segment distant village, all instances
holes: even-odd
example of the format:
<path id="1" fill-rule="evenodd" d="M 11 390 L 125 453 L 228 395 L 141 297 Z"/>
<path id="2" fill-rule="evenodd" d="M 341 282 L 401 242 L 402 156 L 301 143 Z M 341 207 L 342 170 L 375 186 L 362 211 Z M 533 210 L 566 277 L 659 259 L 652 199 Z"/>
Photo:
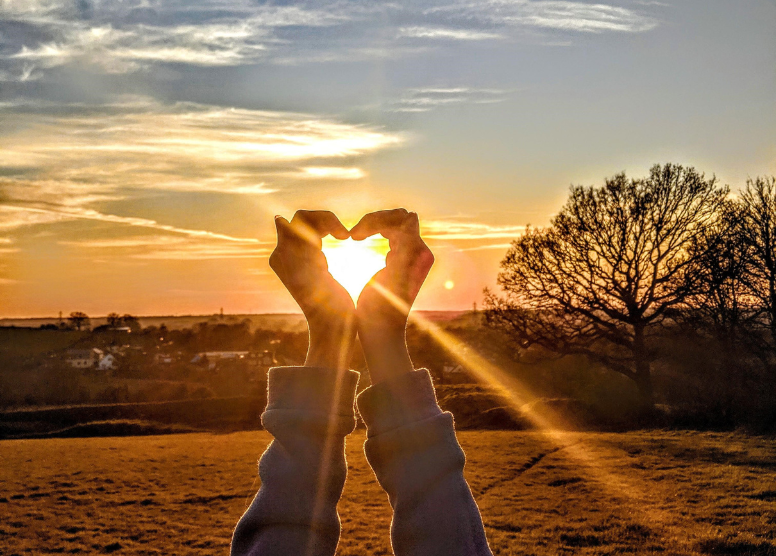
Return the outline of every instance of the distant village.
<path id="1" fill-rule="evenodd" d="M 296 327 L 291 329 L 258 327 L 248 318 L 239 319 L 232 316 L 216 315 L 200 322 L 189 322 L 183 328 L 173 317 L 170 329 L 163 323 L 143 327 L 137 317 L 111 313 L 95 327 L 86 313 L 74 312 L 68 316 L 36 327 L 0 327 L 0 337 L 7 349 L 0 349 L 0 407 L 15 407 L 94 403 L 165 401 L 179 399 L 263 395 L 268 369 L 274 366 L 303 364 L 307 347 L 307 332 Z M 410 334 L 410 348 L 417 365 L 428 368 L 438 384 L 465 384 L 473 381 L 471 373 L 428 339 L 419 334 Z M 356 370 L 365 371 L 364 361 L 357 352 L 351 366 Z M 368 384 L 368 373 L 362 371 L 362 380 Z"/>

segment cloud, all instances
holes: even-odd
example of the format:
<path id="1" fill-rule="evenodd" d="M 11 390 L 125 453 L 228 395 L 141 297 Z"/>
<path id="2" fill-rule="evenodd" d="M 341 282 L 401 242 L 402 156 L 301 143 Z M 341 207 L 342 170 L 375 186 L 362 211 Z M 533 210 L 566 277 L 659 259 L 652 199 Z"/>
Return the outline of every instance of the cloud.
<path id="1" fill-rule="evenodd" d="M 226 2 L 193 2 L 159 1 L 148 3 L 146 8 L 139 2 L 101 2 L 84 11 L 74 11 L 72 2 L 15 2 L 4 3 L 1 11 L 7 22 L 19 22 L 38 28 L 37 39 L 19 45 L 16 51 L 4 57 L 9 61 L 22 61 L 43 68 L 71 65 L 91 66 L 109 73 L 121 73 L 138 70 L 156 63 L 188 64 L 199 66 L 233 66 L 254 63 L 265 58 L 270 47 L 283 44 L 275 33 L 285 28 L 325 27 L 346 21 L 350 16 L 336 9 L 329 10 L 290 5 L 286 6 L 262 5 L 246 1 Z"/>
<path id="2" fill-rule="evenodd" d="M 268 256 L 272 248 L 256 245 L 263 243 L 254 240 L 233 238 L 227 242 L 214 241 L 220 238 L 151 235 L 153 236 L 136 236 L 120 238 L 71 241 L 60 241 L 58 244 L 73 248 L 85 249 L 91 252 L 98 252 L 101 256 L 110 255 L 123 259 L 158 260 L 200 260 L 258 258 Z"/>
<path id="3" fill-rule="evenodd" d="M 329 179 L 350 180 L 365 178 L 366 174 L 362 169 L 354 167 L 303 167 L 300 173 L 302 177 L 317 179 L 325 178 Z"/>
<path id="4" fill-rule="evenodd" d="M 143 190 L 170 191 L 205 191 L 236 194 L 264 195 L 276 192 L 279 178 L 285 185 L 319 179 L 358 179 L 366 174 L 358 167 L 326 164 L 333 161 L 350 160 L 403 144 L 405 137 L 368 126 L 350 124 L 306 114 L 227 108 L 187 103 L 164 105 L 142 98 L 126 98 L 114 103 L 96 106 L 35 103 L 8 103 L 3 125 L 9 131 L 0 137 L 0 199 L 37 204 L 57 197 L 59 205 L 77 207 L 129 197 Z"/>
<path id="5" fill-rule="evenodd" d="M 265 243 L 253 238 L 241 238 L 209 231 L 177 227 L 160 223 L 155 220 L 102 213 L 93 209 L 81 207 L 71 207 L 56 205 L 49 207 L 20 204 L 18 206 L 0 205 L 0 229 L 10 230 L 25 226 L 75 220 L 88 220 L 156 230 L 167 233 L 180 234 L 184 236 L 242 243 L 259 244 Z M 3 215 L 11 216 L 3 219 Z"/>
<path id="6" fill-rule="evenodd" d="M 350 164 L 360 157 L 403 143 L 404 137 L 367 126 L 349 124 L 308 114 L 236 109 L 185 103 L 165 105 L 143 98 L 124 98 L 100 106 L 55 104 L 31 101 L 4 102 L 4 135 L 0 135 L 0 233 L 14 234 L 23 229 L 79 221 L 109 224 L 91 232 L 104 235 L 134 229 L 153 231 L 153 235 L 120 239 L 99 237 L 90 242 L 66 243 L 72 247 L 98 249 L 102 256 L 120 255 L 128 259 L 200 260 L 266 257 L 269 253 L 268 244 L 255 238 L 234 236 L 204 229 L 195 229 L 103 209 L 112 201 L 131 201 L 154 192 L 180 192 L 203 191 L 242 195 L 267 195 L 277 191 L 276 181 L 289 185 L 321 181 L 361 179 L 366 172 Z M 2 254 L 19 251 L 3 237 L 0 241 Z"/>
<path id="7" fill-rule="evenodd" d="M 390 103 L 387 107 L 387 111 L 400 112 L 425 112 L 442 107 L 460 104 L 489 104 L 503 102 L 508 97 L 509 91 L 498 89 L 455 87 L 429 87 L 427 88 L 416 88 L 407 90 L 400 98 Z"/>
<path id="8" fill-rule="evenodd" d="M 435 7 L 426 11 L 427 14 L 445 15 L 453 19 L 495 25 L 535 27 L 555 30 L 587 33 L 620 32 L 635 33 L 649 31 L 657 26 L 658 22 L 655 18 L 640 11 L 601 3 L 591 4 L 578 1 L 540 0 L 489 0 L 485 2 L 469 3 L 454 3 Z"/>
<path id="9" fill-rule="evenodd" d="M 515 239 L 525 231 L 525 226 L 499 226 L 476 222 L 467 222 L 455 220 L 422 221 L 422 236 L 427 239 L 442 240 L 468 240 Z"/>
<path id="10" fill-rule="evenodd" d="M 432 39 L 470 41 L 489 40 L 504 38 L 500 34 L 476 30 L 435 27 L 421 26 L 412 26 L 408 27 L 403 27 L 398 30 L 398 37 Z"/>
<path id="11" fill-rule="evenodd" d="M 12 231 L 20 228 L 24 228 L 44 224 L 49 224 L 62 221 L 68 218 L 56 213 L 32 211 L 25 208 L 0 204 L 0 230 L 5 231 Z"/>
<path id="12" fill-rule="evenodd" d="M 261 63 L 294 64 L 315 62 L 364 60 L 411 55 L 424 51 L 424 42 L 437 47 L 447 42 L 496 40 L 513 36 L 523 27 L 580 33 L 643 32 L 657 27 L 658 21 L 643 11 L 606 4 L 564 0 L 527 0 L 443 1 L 429 7 L 429 3 L 367 3 L 343 0 L 311 0 L 298 4 L 257 3 L 250 0 L 133 0 L 118 2 L 3 0 L 0 4 L 0 32 L 22 25 L 29 32 L 8 34 L 9 38 L 0 47 L 0 80 L 20 82 L 39 79 L 44 71 L 59 67 L 79 67 L 107 73 L 123 73 L 149 69 L 162 63 L 206 67 L 240 66 Z M 636 5 L 652 10 L 663 6 L 658 2 L 641 2 Z"/>

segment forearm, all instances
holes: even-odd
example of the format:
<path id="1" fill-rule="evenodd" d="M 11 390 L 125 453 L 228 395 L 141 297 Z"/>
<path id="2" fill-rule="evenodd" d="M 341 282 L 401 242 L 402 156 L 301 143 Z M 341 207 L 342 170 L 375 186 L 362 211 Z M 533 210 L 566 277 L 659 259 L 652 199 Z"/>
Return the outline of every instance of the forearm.
<path id="1" fill-rule="evenodd" d="M 463 474 L 465 458 L 456 438 L 451 414 L 442 412 L 436 402 L 430 377 L 426 371 L 413 371 L 371 387 L 358 398 L 359 409 L 368 427 L 368 437 L 365 447 L 367 457 L 380 483 L 388 494 L 394 513 L 391 530 L 393 548 L 396 556 L 491 556 L 480 514 Z"/>
<path id="2" fill-rule="evenodd" d="M 261 488 L 235 529 L 231 550 L 232 555 L 273 555 L 304 554 L 312 556 L 332 556 L 335 552 L 340 532 L 340 522 L 335 508 L 343 489 L 347 469 L 344 457 L 344 439 L 354 428 L 353 400 L 359 373 L 326 369 L 302 367 L 272 368 L 269 377 L 267 409 L 262 416 L 262 424 L 275 438 L 262 456 L 259 465 Z"/>

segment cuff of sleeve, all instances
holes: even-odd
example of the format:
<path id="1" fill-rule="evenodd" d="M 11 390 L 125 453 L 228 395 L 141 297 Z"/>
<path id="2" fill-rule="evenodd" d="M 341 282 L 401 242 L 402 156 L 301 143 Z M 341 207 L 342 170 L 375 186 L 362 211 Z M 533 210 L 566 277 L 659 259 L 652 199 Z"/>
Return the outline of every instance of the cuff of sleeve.
<path id="1" fill-rule="evenodd" d="M 360 374 L 350 370 L 337 371 L 333 369 L 312 367 L 276 367 L 269 370 L 268 379 L 268 391 L 266 411 L 279 410 L 298 410 L 306 412 L 345 415 L 353 415 L 355 393 Z"/>
<path id="2" fill-rule="evenodd" d="M 372 437 L 406 425 L 433 417 L 443 413 L 437 403 L 435 393 L 430 375 L 427 370 L 422 369 L 409 372 L 372 386 L 368 388 L 358 396 L 358 409 L 367 427 L 367 436 Z"/>

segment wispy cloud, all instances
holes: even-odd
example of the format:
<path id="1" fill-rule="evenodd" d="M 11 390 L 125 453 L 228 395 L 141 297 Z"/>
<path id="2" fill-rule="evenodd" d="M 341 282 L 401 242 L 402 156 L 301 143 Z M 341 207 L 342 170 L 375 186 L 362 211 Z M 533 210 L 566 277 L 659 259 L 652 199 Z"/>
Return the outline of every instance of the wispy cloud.
<path id="1" fill-rule="evenodd" d="M 109 73 L 124 73 L 147 69 L 160 64 L 180 64 L 204 67 L 240 66 L 261 63 L 295 63 L 374 59 L 415 54 L 424 51 L 417 43 L 408 48 L 407 42 L 438 45 L 448 42 L 496 40 L 513 36 L 517 28 L 526 27 L 580 33 L 624 32 L 633 33 L 647 31 L 657 26 L 658 20 L 643 11 L 662 6 L 657 2 L 640 2 L 638 10 L 603 3 L 563 0 L 526 0 L 446 1 L 429 3 L 368 3 L 338 0 L 311 0 L 295 5 L 279 5 L 241 0 L 158 0 L 119 2 L 98 2 L 90 0 L 4 0 L 0 5 L 0 33 L 5 26 L 24 25 L 33 32 L 12 34 L 0 48 L 0 80 L 21 82 L 39 79 L 43 71 L 65 66 Z"/>
<path id="2" fill-rule="evenodd" d="M 357 167 L 325 164 L 330 161 L 351 160 L 404 143 L 403 136 L 367 126 L 349 124 L 305 114 L 225 108 L 187 103 L 164 105 L 140 97 L 99 106 L 30 104 L 10 106 L 3 123 L 12 131 L 0 137 L 0 202 L 11 200 L 35 203 L 57 198 L 60 205 L 80 207 L 131 196 L 135 190 L 186 191 L 206 191 L 240 194 L 267 194 L 276 191 L 279 179 L 285 184 L 316 179 L 358 179 L 366 174 Z"/>
<path id="3" fill-rule="evenodd" d="M 635 33 L 648 31 L 658 26 L 658 21 L 653 17 L 641 11 L 602 3 L 591 4 L 579 1 L 551 0 L 488 0 L 484 2 L 469 3 L 465 2 L 448 4 L 428 9 L 425 13 L 438 15 L 443 14 L 455 20 L 471 21 L 508 26 L 523 26 L 586 33 L 621 32 Z"/>
<path id="4" fill-rule="evenodd" d="M 214 241 L 219 238 L 168 236 L 154 235 L 150 236 L 137 236 L 121 238 L 74 241 L 59 241 L 60 244 L 68 247 L 88 250 L 91 258 L 95 253 L 100 256 L 110 255 L 125 259 L 158 260 L 202 260 L 225 259 L 252 259 L 268 256 L 271 250 L 270 246 L 259 246 L 260 242 L 253 240 L 234 238 L 227 242 Z"/>
<path id="5" fill-rule="evenodd" d="M 400 112 L 426 112 L 437 108 L 465 103 L 472 104 L 487 104 L 503 102 L 508 97 L 509 91 L 499 89 L 456 87 L 430 87 L 409 89 L 398 99 L 390 103 L 387 108 L 389 111 Z"/>
<path id="6" fill-rule="evenodd" d="M 302 177 L 317 179 L 326 179 L 351 180 L 364 178 L 366 174 L 362 169 L 355 167 L 305 167 L 301 169 Z"/>
<path id="7" fill-rule="evenodd" d="M 407 27 L 401 27 L 398 31 L 398 37 L 449 40 L 471 41 L 490 40 L 503 38 L 503 36 L 497 33 L 467 29 L 460 29 L 439 27 L 419 26 L 411 26 Z"/>
<path id="8" fill-rule="evenodd" d="M 424 238 L 438 240 L 480 240 L 503 239 L 515 239 L 525 231 L 525 226 L 503 226 L 493 225 L 477 222 L 470 222 L 455 220 L 436 220 L 422 222 L 422 234 Z"/>
<path id="9" fill-rule="evenodd" d="M 73 248 L 89 248 L 103 258 L 115 255 L 128 259 L 153 260 L 195 260 L 255 258 L 268 256 L 269 245 L 255 238 L 234 236 L 206 229 L 197 229 L 133 215 L 130 202 L 151 192 L 181 192 L 202 191 L 246 195 L 266 195 L 277 191 L 277 182 L 289 185 L 363 178 L 367 174 L 356 166 L 331 164 L 342 160 L 348 165 L 365 155 L 403 143 L 404 137 L 367 126 L 349 124 L 307 114 L 235 109 L 185 103 L 165 105 L 143 98 L 125 98 L 99 106 L 53 104 L 30 101 L 5 103 L 3 121 L 7 133 L 0 136 L 0 233 L 16 235 L 35 227 L 47 230 L 54 225 L 84 221 L 102 224 L 90 227 L 94 236 L 90 242 L 66 243 Z M 123 230 L 141 229 L 152 235 L 117 239 L 109 236 Z M 19 251 L 6 237 L 0 238 L 0 255 Z M 106 208 L 109 202 L 122 202 L 129 214 L 118 214 Z"/>
<path id="10" fill-rule="evenodd" d="M 145 228 L 197 238 L 203 238 L 233 242 L 258 244 L 263 243 L 256 238 L 243 238 L 217 233 L 210 231 L 178 227 L 160 223 L 154 220 L 144 218 L 123 216 L 102 213 L 92 209 L 77 207 L 62 207 L 58 209 L 43 209 L 27 206 L 22 210 L 52 214 L 59 216 L 63 219 L 76 219 L 89 220 L 112 223 L 135 227 Z"/>
<path id="11" fill-rule="evenodd" d="M 5 56 L 8 61 L 20 61 L 43 68 L 71 65 L 91 66 L 110 73 L 134 71 L 155 63 L 189 64 L 199 66 L 232 66 L 257 62 L 265 58 L 269 47 L 283 43 L 276 33 L 285 28 L 324 27 L 347 21 L 350 16 L 334 6 L 330 9 L 318 9 L 308 6 L 288 6 L 262 5 L 246 1 L 224 2 L 217 1 L 181 3 L 176 1 L 134 2 L 62 2 L 3 2 L 0 12 L 8 22 L 19 22 L 36 27 L 39 31 L 29 43 L 20 44 L 17 50 Z M 83 9 L 72 9 L 80 4 Z"/>

